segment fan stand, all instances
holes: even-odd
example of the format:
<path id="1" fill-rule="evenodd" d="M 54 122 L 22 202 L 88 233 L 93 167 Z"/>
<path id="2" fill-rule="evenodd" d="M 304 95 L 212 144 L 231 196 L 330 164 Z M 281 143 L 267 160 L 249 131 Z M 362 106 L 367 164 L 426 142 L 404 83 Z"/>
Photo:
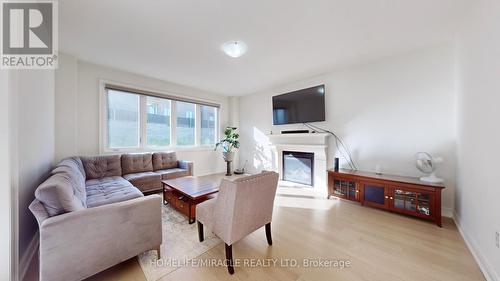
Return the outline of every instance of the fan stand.
<path id="1" fill-rule="evenodd" d="M 420 178 L 421 181 L 433 183 L 442 183 L 443 181 L 443 179 L 437 177 L 435 172 L 432 172 L 429 176 L 421 177 Z"/>

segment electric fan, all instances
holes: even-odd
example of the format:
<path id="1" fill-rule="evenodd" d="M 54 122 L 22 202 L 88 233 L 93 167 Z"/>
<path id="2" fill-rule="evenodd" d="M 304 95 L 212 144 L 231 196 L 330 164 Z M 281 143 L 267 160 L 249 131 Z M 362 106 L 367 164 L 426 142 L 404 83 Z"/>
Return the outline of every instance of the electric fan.
<path id="1" fill-rule="evenodd" d="M 424 152 L 419 152 L 415 154 L 416 160 L 416 167 L 422 172 L 428 175 L 420 178 L 421 181 L 429 182 L 434 183 L 439 183 L 443 182 L 443 179 L 437 177 L 435 172 L 436 168 L 436 164 L 444 161 L 441 157 L 434 157 L 429 154 L 430 153 Z"/>

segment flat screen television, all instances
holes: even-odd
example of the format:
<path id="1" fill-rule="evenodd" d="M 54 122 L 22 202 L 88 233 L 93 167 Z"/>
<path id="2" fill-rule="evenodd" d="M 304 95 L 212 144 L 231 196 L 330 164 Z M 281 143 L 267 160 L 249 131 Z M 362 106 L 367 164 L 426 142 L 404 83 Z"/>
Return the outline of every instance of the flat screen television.
<path id="1" fill-rule="evenodd" d="M 325 121 L 325 85 L 320 85 L 318 86 L 312 87 L 275 96 L 273 96 L 273 124 L 276 125 Z"/>

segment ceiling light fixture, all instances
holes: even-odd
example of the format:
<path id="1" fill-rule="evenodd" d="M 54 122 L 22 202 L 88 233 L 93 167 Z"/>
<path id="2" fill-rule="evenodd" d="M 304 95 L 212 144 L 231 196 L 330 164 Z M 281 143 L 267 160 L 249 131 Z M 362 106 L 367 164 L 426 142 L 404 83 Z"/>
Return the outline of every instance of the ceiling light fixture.
<path id="1" fill-rule="evenodd" d="M 237 58 L 245 54 L 248 48 L 245 42 L 241 41 L 228 41 L 222 45 L 222 49 L 225 53 L 227 55 L 233 58 Z"/>

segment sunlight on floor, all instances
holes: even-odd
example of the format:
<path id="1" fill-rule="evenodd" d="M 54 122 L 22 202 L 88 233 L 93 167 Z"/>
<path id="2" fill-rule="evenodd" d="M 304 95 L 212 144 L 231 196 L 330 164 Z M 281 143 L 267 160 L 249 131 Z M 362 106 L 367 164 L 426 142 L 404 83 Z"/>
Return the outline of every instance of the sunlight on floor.
<path id="1" fill-rule="evenodd" d="M 298 208 L 306 209 L 323 210 L 328 210 L 337 204 L 338 200 L 332 199 L 330 200 L 326 199 L 326 195 L 319 194 L 313 190 L 315 189 L 303 185 L 284 181 L 280 181 L 279 184 L 276 197 L 275 206 L 281 207 Z"/>

